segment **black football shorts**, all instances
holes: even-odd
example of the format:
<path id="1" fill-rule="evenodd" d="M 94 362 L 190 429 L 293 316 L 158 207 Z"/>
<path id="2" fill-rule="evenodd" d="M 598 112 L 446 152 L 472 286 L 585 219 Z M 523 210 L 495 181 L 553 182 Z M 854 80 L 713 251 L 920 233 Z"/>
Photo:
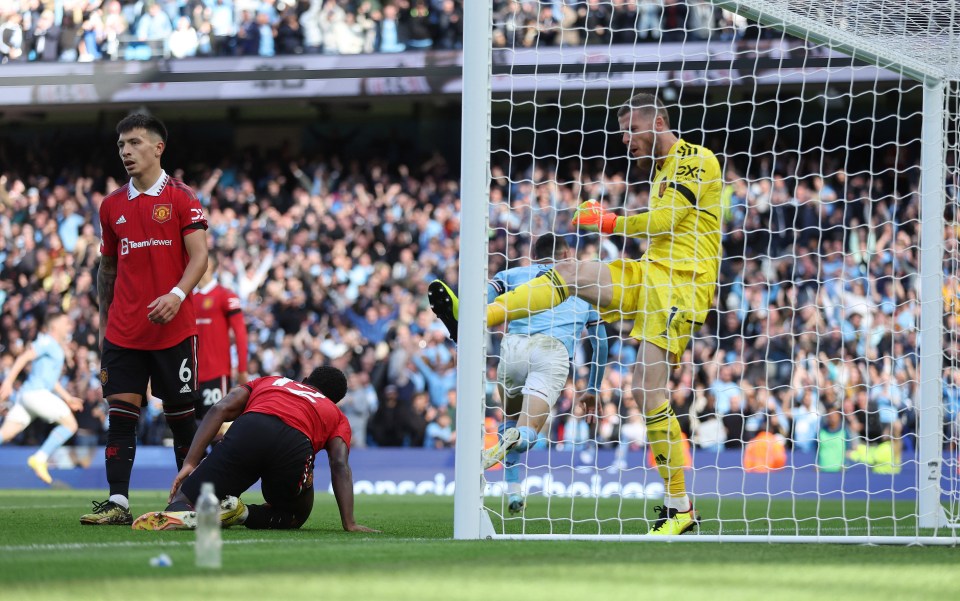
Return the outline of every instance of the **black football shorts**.
<path id="1" fill-rule="evenodd" d="M 195 405 L 199 398 L 197 368 L 197 336 L 191 336 L 171 348 L 156 350 L 140 350 L 124 348 L 104 339 L 100 376 L 104 397 L 124 393 L 132 393 L 146 397 L 148 382 L 153 396 L 161 399 L 165 407 L 178 407 L 186 404 Z"/>

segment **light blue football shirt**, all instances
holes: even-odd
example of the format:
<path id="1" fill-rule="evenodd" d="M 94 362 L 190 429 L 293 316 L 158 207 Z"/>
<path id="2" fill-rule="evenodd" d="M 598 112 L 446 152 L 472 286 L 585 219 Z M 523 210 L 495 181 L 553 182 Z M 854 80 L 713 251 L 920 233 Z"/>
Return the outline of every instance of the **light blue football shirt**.
<path id="1" fill-rule="evenodd" d="M 577 297 L 569 297 L 567 300 L 552 309 L 532 315 L 527 318 L 512 320 L 508 323 L 507 334 L 524 335 L 543 334 L 556 338 L 566 347 L 569 358 L 573 357 L 576 342 L 586 325 L 601 319 L 596 309 L 589 303 Z M 508 292 L 553 269 L 553 264 L 541 263 L 499 271 L 488 285 L 488 303 L 493 301 L 498 295 Z"/>
<path id="2" fill-rule="evenodd" d="M 33 344 L 33 348 L 36 353 L 36 357 L 32 362 L 30 374 L 22 386 L 21 391 L 45 390 L 52 391 L 61 375 L 65 361 L 65 353 L 60 344 L 52 337 L 45 333 L 40 333 Z"/>

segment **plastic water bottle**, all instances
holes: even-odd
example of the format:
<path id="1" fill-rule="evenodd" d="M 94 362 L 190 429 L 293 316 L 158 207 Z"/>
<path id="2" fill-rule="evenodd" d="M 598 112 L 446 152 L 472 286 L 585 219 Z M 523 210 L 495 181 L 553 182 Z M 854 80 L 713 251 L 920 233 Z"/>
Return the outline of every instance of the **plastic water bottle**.
<path id="1" fill-rule="evenodd" d="M 195 553 L 196 566 L 206 568 L 221 568 L 221 553 L 222 545 L 220 515 L 220 503 L 214 492 L 214 487 L 212 483 L 202 483 L 200 495 L 196 505 L 197 519 Z"/>

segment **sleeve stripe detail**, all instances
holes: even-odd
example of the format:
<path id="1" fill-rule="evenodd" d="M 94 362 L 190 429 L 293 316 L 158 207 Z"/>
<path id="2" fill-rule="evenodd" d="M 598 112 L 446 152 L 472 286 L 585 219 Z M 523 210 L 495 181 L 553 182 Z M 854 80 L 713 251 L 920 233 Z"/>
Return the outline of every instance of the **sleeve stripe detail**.
<path id="1" fill-rule="evenodd" d="M 191 230 L 197 229 L 202 230 L 206 230 L 207 226 L 201 222 L 195 222 L 184 227 L 181 231 L 184 232 Z"/>
<path id="2" fill-rule="evenodd" d="M 492 280 L 491 283 L 495 291 L 498 296 L 507 292 L 505 282 L 498 280 Z"/>
<path id="3" fill-rule="evenodd" d="M 561 303 L 567 300 L 568 296 L 567 288 L 561 281 L 555 270 L 552 269 L 545 274 L 552 284 L 555 290 L 560 297 L 560 303 Z"/>
<path id="4" fill-rule="evenodd" d="M 693 207 L 697 207 L 698 201 L 696 196 L 694 192 L 685 186 L 679 185 L 675 182 L 670 181 L 672 182 L 668 182 L 668 187 L 672 188 L 684 197 Z"/>
<path id="5" fill-rule="evenodd" d="M 693 208 L 700 212 L 708 215 L 719 221 L 718 217 L 711 212 L 698 207 L 698 200 L 694 192 L 684 185 L 680 185 L 674 182 L 668 182 L 668 187 L 672 188 L 675 190 L 689 202 Z"/>
<path id="6" fill-rule="evenodd" d="M 241 313 L 241 310 L 239 309 L 232 309 L 234 310 L 230 310 L 227 312 L 227 316 L 232 316 L 236 314 Z"/>

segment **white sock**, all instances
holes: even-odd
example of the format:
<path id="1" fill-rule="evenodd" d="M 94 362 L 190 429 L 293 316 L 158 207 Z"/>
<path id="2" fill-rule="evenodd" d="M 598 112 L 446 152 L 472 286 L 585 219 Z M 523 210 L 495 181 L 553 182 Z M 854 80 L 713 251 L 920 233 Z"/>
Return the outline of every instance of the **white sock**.
<path id="1" fill-rule="evenodd" d="M 111 495 L 107 501 L 112 502 L 126 509 L 129 509 L 129 502 L 127 497 L 122 495 L 116 494 L 118 495 Z"/>
<path id="2" fill-rule="evenodd" d="M 34 453 L 32 457 L 36 458 L 39 461 L 43 463 L 47 462 L 48 456 L 45 452 L 38 450 L 38 451 Z"/>
<path id="3" fill-rule="evenodd" d="M 690 511 L 692 506 L 688 495 L 684 495 L 681 497 L 676 497 L 664 496 L 664 505 L 668 508 L 675 509 L 681 513 Z"/>

